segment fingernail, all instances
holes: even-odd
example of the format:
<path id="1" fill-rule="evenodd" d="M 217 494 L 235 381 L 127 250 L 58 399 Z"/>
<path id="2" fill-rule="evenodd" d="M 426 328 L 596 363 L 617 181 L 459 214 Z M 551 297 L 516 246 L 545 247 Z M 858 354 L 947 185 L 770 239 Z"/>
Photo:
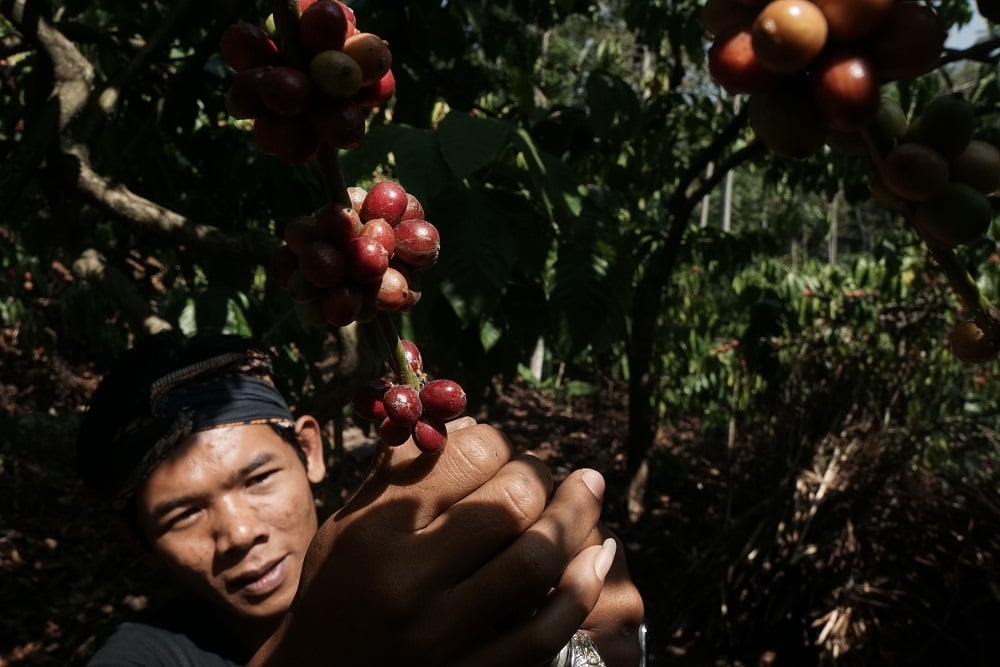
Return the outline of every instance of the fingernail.
<path id="1" fill-rule="evenodd" d="M 611 568 L 617 551 L 617 541 L 613 538 L 608 538 L 603 543 L 600 551 L 595 559 L 595 571 L 598 578 L 603 582 Z"/>
<path id="2" fill-rule="evenodd" d="M 602 475 L 595 470 L 588 469 L 583 472 L 582 479 L 584 483 L 597 499 L 602 499 L 605 489 L 605 481 Z"/>

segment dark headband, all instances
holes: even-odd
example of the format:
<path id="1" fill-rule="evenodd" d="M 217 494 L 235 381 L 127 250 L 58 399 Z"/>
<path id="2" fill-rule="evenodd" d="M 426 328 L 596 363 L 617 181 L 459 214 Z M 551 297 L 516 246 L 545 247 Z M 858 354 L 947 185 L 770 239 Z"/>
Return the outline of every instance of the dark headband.
<path id="1" fill-rule="evenodd" d="M 135 489 L 170 452 L 194 433 L 224 426 L 256 424 L 272 424 L 293 425 L 294 419 L 284 399 L 268 378 L 243 374 L 247 368 L 239 362 L 248 360 L 245 354 L 219 356 L 170 374 L 153 384 L 150 399 L 151 416 L 133 424 L 112 443 L 119 452 L 119 501 L 127 500 Z"/>

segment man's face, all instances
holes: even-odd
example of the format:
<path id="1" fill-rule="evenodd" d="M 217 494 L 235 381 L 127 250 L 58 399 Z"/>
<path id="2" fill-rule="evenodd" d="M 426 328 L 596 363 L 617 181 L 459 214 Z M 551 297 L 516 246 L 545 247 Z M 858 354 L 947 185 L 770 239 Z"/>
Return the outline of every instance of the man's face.
<path id="1" fill-rule="evenodd" d="M 156 556 L 181 584 L 241 619 L 273 619 L 287 612 L 296 591 L 306 550 L 317 529 L 317 516 L 310 484 L 323 478 L 322 446 L 317 453 L 304 446 L 309 463 L 308 471 L 294 449 L 266 425 L 245 425 L 213 429 L 195 434 L 158 465 L 137 494 L 138 516 L 143 531 Z"/>

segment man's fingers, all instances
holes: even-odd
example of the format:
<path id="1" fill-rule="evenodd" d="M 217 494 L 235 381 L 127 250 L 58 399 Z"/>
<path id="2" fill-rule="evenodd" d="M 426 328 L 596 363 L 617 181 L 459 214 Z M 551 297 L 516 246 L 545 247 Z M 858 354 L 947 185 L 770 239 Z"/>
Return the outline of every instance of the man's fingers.
<path id="1" fill-rule="evenodd" d="M 530 665 L 541 664 L 555 656 L 568 642 L 599 599 L 605 578 L 615 556 L 616 540 L 610 539 L 601 545 L 588 547 L 579 553 L 566 568 L 553 591 L 536 613 L 527 621 L 506 633 L 474 655 L 460 663 L 460 667 L 500 667 L 508 665 Z"/>
<path id="2" fill-rule="evenodd" d="M 512 449 L 507 437 L 491 426 L 476 423 L 470 419 L 461 419 L 453 428 L 443 451 L 436 455 L 421 455 L 411 441 L 395 448 L 379 444 L 372 470 L 349 504 L 355 508 L 376 502 L 390 505 L 402 500 L 406 510 L 391 513 L 393 529 L 410 532 L 422 530 L 447 509 L 489 481 L 512 458 Z"/>
<path id="3" fill-rule="evenodd" d="M 543 462 L 533 456 L 521 456 L 503 466 L 493 479 L 445 511 L 423 530 L 420 538 L 433 541 L 436 546 L 433 568 L 443 576 L 442 585 L 449 585 L 470 575 L 485 562 L 508 546 L 541 517 L 553 487 L 552 475 Z"/>
<path id="4" fill-rule="evenodd" d="M 458 613 L 467 615 L 486 627 L 501 620 L 511 613 L 522 613 L 540 604 L 567 566 L 581 550 L 599 518 L 604 488 L 604 479 L 597 471 L 586 469 L 573 472 L 560 486 L 540 518 L 512 544 L 473 574 L 455 586 L 445 603 Z M 482 605 L 482 599 L 492 600 L 490 605 Z"/>

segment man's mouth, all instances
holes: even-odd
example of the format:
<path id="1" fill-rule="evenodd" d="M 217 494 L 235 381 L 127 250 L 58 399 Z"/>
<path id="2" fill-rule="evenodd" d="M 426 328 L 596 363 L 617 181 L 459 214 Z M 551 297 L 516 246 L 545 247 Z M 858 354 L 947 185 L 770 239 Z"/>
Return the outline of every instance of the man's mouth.
<path id="1" fill-rule="evenodd" d="M 227 586 L 231 593 L 241 592 L 248 595 L 256 597 L 268 595 L 278 588 L 285 579 L 287 568 L 287 555 L 275 561 L 270 562 L 262 567 L 253 569 L 243 573 L 229 580 Z"/>

